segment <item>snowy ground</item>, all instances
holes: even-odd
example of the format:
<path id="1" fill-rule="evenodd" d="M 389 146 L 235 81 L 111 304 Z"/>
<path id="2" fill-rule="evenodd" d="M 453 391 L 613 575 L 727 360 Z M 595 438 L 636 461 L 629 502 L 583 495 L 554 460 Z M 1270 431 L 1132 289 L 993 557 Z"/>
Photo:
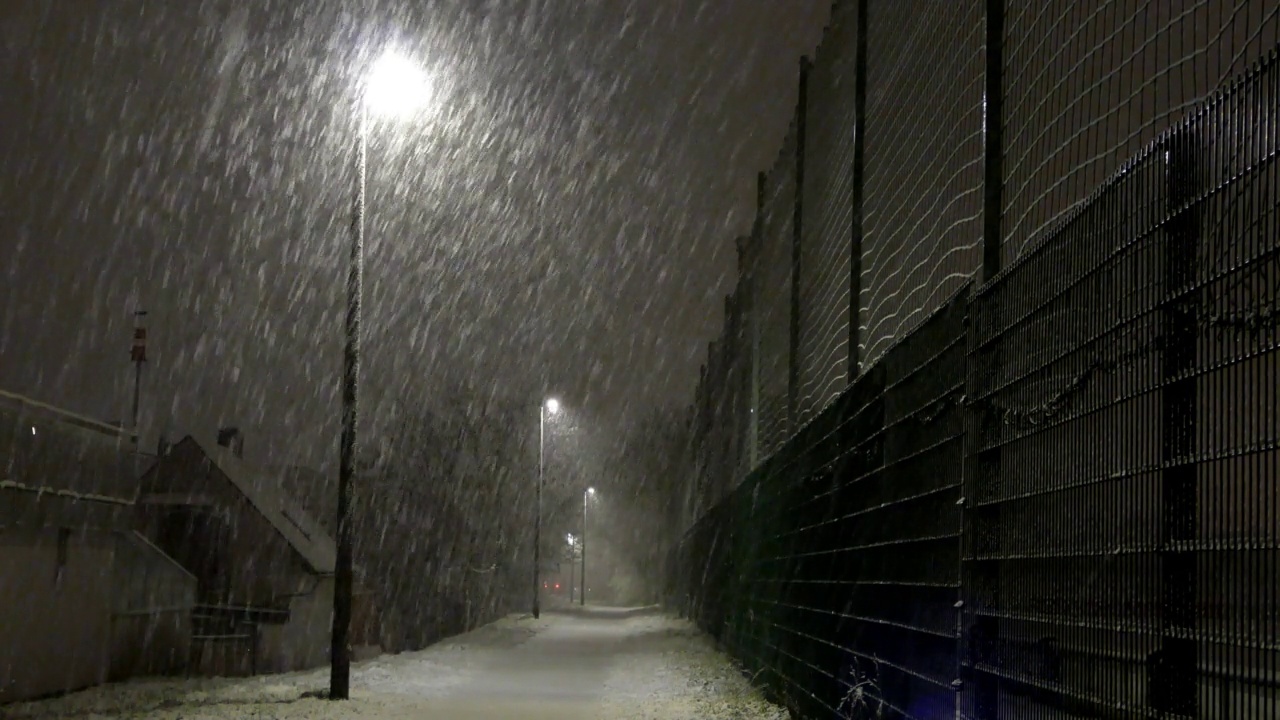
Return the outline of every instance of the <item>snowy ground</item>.
<path id="1" fill-rule="evenodd" d="M 707 639 L 687 623 L 650 611 L 591 609 L 570 613 L 545 614 L 541 620 L 514 616 L 416 653 L 386 656 L 354 665 L 351 702 L 334 702 L 307 696 L 327 687 L 328 670 L 241 679 L 155 680 L 110 685 L 51 700 L 0 707 L 0 718 L 7 720 L 43 720 L 55 718 L 135 718 L 153 720 L 308 718 L 445 718 L 463 720 L 470 718 L 554 718 L 558 720 L 786 720 L 786 712 L 764 701 Z"/>

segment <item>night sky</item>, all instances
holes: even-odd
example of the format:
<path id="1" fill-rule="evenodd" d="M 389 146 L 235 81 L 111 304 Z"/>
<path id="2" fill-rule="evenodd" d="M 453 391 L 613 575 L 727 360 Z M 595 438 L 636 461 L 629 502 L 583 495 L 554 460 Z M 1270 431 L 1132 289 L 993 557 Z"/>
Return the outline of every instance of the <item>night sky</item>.
<path id="1" fill-rule="evenodd" d="M 5 0 L 0 6 L 0 162 L 0 388 L 108 421 L 127 419 L 133 379 L 129 356 L 133 309 L 146 308 L 151 342 L 142 399 L 143 443 L 233 423 L 245 430 L 247 455 L 260 461 L 323 464 L 336 455 L 355 90 L 361 71 L 391 45 L 419 60 L 435 88 L 430 110 L 407 122 L 371 127 L 362 412 L 370 435 L 396 404 L 429 403 L 434 389 L 458 380 L 511 402 L 534 402 L 545 392 L 561 395 L 583 423 L 603 430 L 655 408 L 689 403 L 708 340 L 720 332 L 723 302 L 737 269 L 733 238 L 751 227 L 756 172 L 772 163 L 795 102 L 798 59 L 819 43 L 829 0 L 353 2 Z"/>

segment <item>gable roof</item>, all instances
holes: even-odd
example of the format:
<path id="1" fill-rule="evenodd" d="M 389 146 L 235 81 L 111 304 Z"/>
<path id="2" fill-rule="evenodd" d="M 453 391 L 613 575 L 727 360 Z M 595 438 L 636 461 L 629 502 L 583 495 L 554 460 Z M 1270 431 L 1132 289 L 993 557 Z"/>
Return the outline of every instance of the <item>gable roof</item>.
<path id="1" fill-rule="evenodd" d="M 237 488 L 251 504 L 284 538 L 314 572 L 320 574 L 333 574 L 336 563 L 336 545 L 333 539 L 317 521 L 304 510 L 302 506 L 284 493 L 276 480 L 266 473 L 251 467 L 228 449 L 221 446 L 203 443 L 188 435 L 178 445 L 191 443 Z"/>

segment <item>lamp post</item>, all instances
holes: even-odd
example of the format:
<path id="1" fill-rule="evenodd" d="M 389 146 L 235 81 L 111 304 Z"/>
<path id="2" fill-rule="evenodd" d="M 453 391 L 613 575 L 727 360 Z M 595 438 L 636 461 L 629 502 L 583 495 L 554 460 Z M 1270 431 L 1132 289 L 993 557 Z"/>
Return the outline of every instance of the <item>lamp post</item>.
<path id="1" fill-rule="evenodd" d="M 558 412 L 559 404 L 555 398 L 550 398 L 539 404 L 539 446 L 534 539 L 534 561 L 533 584 L 532 615 L 536 620 L 540 615 L 540 539 L 542 519 L 542 498 L 544 470 L 545 438 L 545 422 L 548 414 L 553 415 Z"/>
<path id="2" fill-rule="evenodd" d="M 588 487 L 583 494 L 583 509 L 581 537 L 582 558 L 581 577 L 582 589 L 580 599 L 580 606 L 585 606 L 585 601 L 587 590 L 585 567 L 586 565 L 586 535 L 588 499 L 596 493 L 594 487 Z"/>
<path id="3" fill-rule="evenodd" d="M 405 115 L 416 109 L 425 97 L 425 80 L 418 69 L 404 56 L 389 52 L 376 63 L 361 87 L 356 109 L 358 126 L 354 156 L 355 166 L 345 328 L 344 370 L 342 388 L 342 425 L 337 506 L 337 527 L 331 643 L 331 671 L 329 699 L 344 700 L 349 698 L 350 672 L 350 624 L 352 612 L 353 577 L 353 531 L 350 511 L 357 445 L 357 411 L 363 258 L 368 125 L 370 110 L 381 116 Z"/>
<path id="4" fill-rule="evenodd" d="M 574 575 L 574 571 L 576 556 L 576 541 L 572 533 L 568 533 L 566 537 L 569 550 L 570 577 L 568 585 L 570 607 L 573 601 L 575 589 Z"/>

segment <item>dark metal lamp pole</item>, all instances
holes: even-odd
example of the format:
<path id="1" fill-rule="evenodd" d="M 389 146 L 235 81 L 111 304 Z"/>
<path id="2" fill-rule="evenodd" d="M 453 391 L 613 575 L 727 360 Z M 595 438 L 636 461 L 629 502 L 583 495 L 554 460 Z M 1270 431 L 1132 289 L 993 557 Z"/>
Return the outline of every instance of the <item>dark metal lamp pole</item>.
<path id="1" fill-rule="evenodd" d="M 368 124 L 367 110 L 363 97 L 358 104 L 359 125 L 355 157 L 356 173 L 352 214 L 350 258 L 345 336 L 344 370 L 342 392 L 342 425 L 337 506 L 337 528 L 331 644 L 331 673 L 329 699 L 348 700 L 350 685 L 350 625 L 352 613 L 353 573 L 353 533 L 351 511 L 351 501 L 357 445 L 357 408 L 364 234 L 365 190 Z"/>
<path id="2" fill-rule="evenodd" d="M 585 607 L 585 602 L 587 591 L 586 570 L 586 534 L 588 499 L 593 490 L 589 488 L 583 491 L 583 508 L 581 538 L 581 585 L 580 606 Z"/>
<path id="3" fill-rule="evenodd" d="M 534 541 L 534 571 L 533 576 L 534 582 L 532 604 L 532 615 L 536 620 L 540 615 L 540 544 L 544 456 L 545 422 L 545 401 L 539 401 L 539 445 L 535 524 Z"/>

